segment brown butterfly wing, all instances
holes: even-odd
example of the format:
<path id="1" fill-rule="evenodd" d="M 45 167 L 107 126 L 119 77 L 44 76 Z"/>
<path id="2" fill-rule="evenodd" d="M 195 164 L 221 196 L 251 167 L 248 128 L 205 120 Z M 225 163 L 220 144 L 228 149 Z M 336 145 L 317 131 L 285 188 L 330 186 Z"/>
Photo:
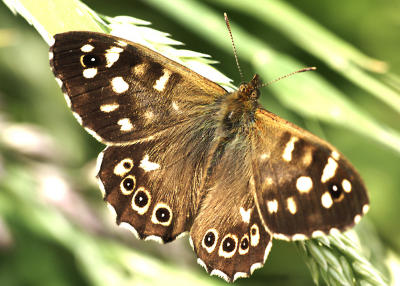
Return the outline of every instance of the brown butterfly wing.
<path id="1" fill-rule="evenodd" d="M 57 80 L 61 86 L 67 101 L 75 116 L 83 127 L 101 142 L 110 144 L 131 143 L 135 141 L 151 138 L 164 131 L 200 113 L 202 106 L 209 104 L 226 93 L 223 88 L 181 65 L 141 45 L 114 36 L 92 32 L 81 32 L 75 31 L 55 35 L 55 43 L 50 49 L 50 64 Z"/>
<path id="2" fill-rule="evenodd" d="M 275 238 L 290 239 L 303 239 L 307 237 L 316 236 L 338 230 L 342 231 L 354 225 L 368 209 L 369 201 L 365 187 L 360 177 L 351 164 L 333 147 L 326 142 L 311 134 L 265 110 L 261 109 L 256 111 L 254 128 L 252 136 L 252 161 L 255 183 L 255 197 L 263 220 Z"/>
<path id="3" fill-rule="evenodd" d="M 214 154 L 214 164 L 211 168 L 206 184 L 202 193 L 202 198 L 200 206 L 190 233 L 194 249 L 198 257 L 198 261 L 210 274 L 219 276 L 230 282 L 242 277 L 248 277 L 254 270 L 263 266 L 272 245 L 270 234 L 265 230 L 258 213 L 253 196 L 254 183 L 252 173 L 250 145 L 243 133 L 238 135 L 223 147 L 223 151 L 218 147 Z"/>

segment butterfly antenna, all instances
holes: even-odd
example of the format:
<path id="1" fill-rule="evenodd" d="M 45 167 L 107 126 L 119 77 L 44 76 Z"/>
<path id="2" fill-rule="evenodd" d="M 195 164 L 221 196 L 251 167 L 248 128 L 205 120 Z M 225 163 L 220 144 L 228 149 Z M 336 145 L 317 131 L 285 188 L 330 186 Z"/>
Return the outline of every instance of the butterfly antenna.
<path id="1" fill-rule="evenodd" d="M 273 80 L 267 83 L 261 84 L 259 87 L 269 86 L 270 85 L 285 78 L 287 78 L 295 74 L 309 71 L 313 71 L 317 69 L 316 67 L 308 67 L 290 73 Z"/>
<path id="2" fill-rule="evenodd" d="M 244 78 L 244 77 L 238 60 L 237 53 L 235 45 L 232 34 L 228 17 L 226 13 L 224 13 L 225 22 L 229 33 L 232 44 L 234 55 L 236 62 L 241 78 L 242 82 Z"/>

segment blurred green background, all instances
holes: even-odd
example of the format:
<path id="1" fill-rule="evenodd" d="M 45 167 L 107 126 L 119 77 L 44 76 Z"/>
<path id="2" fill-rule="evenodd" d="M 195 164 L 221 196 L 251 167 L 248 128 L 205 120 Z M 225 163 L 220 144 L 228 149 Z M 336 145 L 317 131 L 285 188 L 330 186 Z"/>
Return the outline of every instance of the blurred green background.
<path id="1" fill-rule="evenodd" d="M 223 21 L 223 12 L 227 12 L 230 18 L 241 65 L 247 81 L 256 71 L 267 81 L 304 66 L 318 66 L 318 71 L 294 76 L 263 89 L 262 103 L 271 111 L 323 137 L 345 154 L 360 172 L 369 190 L 372 205 L 365 221 L 378 235 L 383 252 L 390 251 L 396 257 L 400 252 L 400 135 L 400 53 L 400 3 L 393 1 L 355 0 L 351 1 L 229 1 L 225 0 L 211 1 L 116 1 L 92 0 L 84 2 L 97 12 L 108 16 L 127 15 L 152 22 L 152 28 L 170 33 L 174 39 L 185 43 L 185 49 L 209 54 L 220 63 L 213 65 L 239 85 L 240 78 Z M 226 284 L 221 279 L 209 276 L 198 265 L 186 237 L 165 246 L 136 240 L 128 231 L 117 228 L 103 201 L 94 179 L 95 157 L 104 148 L 80 127 L 67 107 L 48 65 L 48 46 L 34 29 L 20 16 L 14 16 L 4 4 L 0 4 L 0 285 L 144 285 L 179 284 L 219 285 Z M 263 269 L 256 271 L 251 278 L 237 281 L 237 285 L 312 285 L 312 280 L 301 253 L 293 243 L 275 241 L 271 254 Z"/>

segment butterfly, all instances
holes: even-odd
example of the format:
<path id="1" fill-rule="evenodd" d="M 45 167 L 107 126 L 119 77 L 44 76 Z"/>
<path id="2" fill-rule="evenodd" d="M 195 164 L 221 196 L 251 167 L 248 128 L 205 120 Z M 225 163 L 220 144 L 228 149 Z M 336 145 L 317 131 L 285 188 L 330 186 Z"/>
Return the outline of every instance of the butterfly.
<path id="1" fill-rule="evenodd" d="M 210 274 L 219 276 L 230 282 L 242 277 L 248 277 L 266 261 L 272 245 L 272 239 L 296 240 L 314 237 L 345 230 L 357 223 L 368 210 L 368 195 L 359 174 L 337 149 L 325 141 L 266 110 L 259 103 L 261 81 L 258 75 L 232 92 L 174 61 L 146 47 L 115 36 L 95 32 L 76 31 L 54 35 L 55 41 L 50 50 L 50 66 L 70 108 L 80 124 L 99 141 L 107 146 L 98 158 L 98 180 L 106 201 L 115 210 L 117 224 L 129 228 L 138 238 L 166 243 L 188 233 L 198 261 Z"/>

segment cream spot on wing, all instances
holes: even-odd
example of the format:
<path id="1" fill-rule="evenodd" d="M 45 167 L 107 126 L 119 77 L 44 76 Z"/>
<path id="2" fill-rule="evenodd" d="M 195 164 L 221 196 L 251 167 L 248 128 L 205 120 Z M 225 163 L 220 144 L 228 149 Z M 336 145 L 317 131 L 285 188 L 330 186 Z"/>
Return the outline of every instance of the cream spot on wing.
<path id="1" fill-rule="evenodd" d="M 230 281 L 228 276 L 222 271 L 217 269 L 213 269 L 210 273 L 210 276 L 217 276 L 223 279 L 227 282 L 229 282 Z"/>
<path id="2" fill-rule="evenodd" d="M 303 240 L 307 239 L 307 236 L 303 234 L 295 234 L 292 236 L 292 240 Z"/>
<path id="3" fill-rule="evenodd" d="M 270 177 L 266 177 L 264 181 L 264 184 L 267 186 L 269 186 L 273 184 L 273 179 Z"/>
<path id="4" fill-rule="evenodd" d="M 317 230 L 312 233 L 312 237 L 315 238 L 320 237 L 325 235 L 323 231 L 319 230 Z"/>
<path id="5" fill-rule="evenodd" d="M 106 50 L 106 54 L 105 54 L 107 65 L 106 63 L 106 67 L 110 67 L 118 60 L 120 55 L 119 55 L 123 50 L 122 48 L 116 47 L 111 47 L 110 49 Z"/>
<path id="6" fill-rule="evenodd" d="M 120 40 L 116 42 L 118 43 L 117 44 L 122 47 L 124 47 L 128 45 L 125 41 Z"/>
<path id="7" fill-rule="evenodd" d="M 362 215 L 356 215 L 354 218 L 354 223 L 357 224 L 360 222 L 362 217 L 360 216 Z"/>
<path id="8" fill-rule="evenodd" d="M 233 282 L 238 279 L 241 278 L 247 278 L 248 276 L 248 274 L 244 272 L 237 272 L 234 274 L 233 281 Z"/>
<path id="9" fill-rule="evenodd" d="M 175 111 L 179 112 L 177 111 L 180 111 L 180 109 L 178 105 L 175 101 L 172 101 L 172 107 Z"/>
<path id="10" fill-rule="evenodd" d="M 321 182 L 324 183 L 335 176 L 336 170 L 338 166 L 337 162 L 332 158 L 328 158 L 328 161 L 324 168 L 321 178 Z"/>
<path id="11" fill-rule="evenodd" d="M 53 52 L 49 52 L 49 60 L 52 60 L 54 56 L 54 53 Z"/>
<path id="12" fill-rule="evenodd" d="M 362 213 L 365 214 L 369 211 L 369 205 L 367 204 L 365 204 L 362 209 Z"/>
<path id="13" fill-rule="evenodd" d="M 103 112 L 108 113 L 112 112 L 119 108 L 119 104 L 115 103 L 111 103 L 113 104 L 104 104 L 100 106 L 100 110 Z"/>
<path id="14" fill-rule="evenodd" d="M 350 193 L 352 189 L 352 185 L 351 185 L 350 181 L 349 181 L 346 179 L 345 178 L 342 182 L 342 187 L 345 192 Z"/>
<path id="15" fill-rule="evenodd" d="M 274 239 L 284 240 L 286 241 L 290 241 L 291 238 L 288 236 L 284 234 L 280 233 L 274 233 L 273 235 Z"/>
<path id="16" fill-rule="evenodd" d="M 144 62 L 145 63 L 142 63 L 138 65 L 134 66 L 133 71 L 133 72 L 137 77 L 141 77 L 145 74 L 148 69 L 148 64 Z"/>
<path id="17" fill-rule="evenodd" d="M 131 131 L 133 128 L 133 126 L 129 118 L 123 118 L 121 119 L 116 123 L 121 126 L 120 129 L 122 131 Z"/>
<path id="18" fill-rule="evenodd" d="M 97 72 L 97 68 L 86 68 L 88 69 L 84 69 L 83 72 L 83 76 L 86 78 L 94 78 L 96 76 Z"/>
<path id="19" fill-rule="evenodd" d="M 250 218 L 252 209 L 249 209 L 245 211 L 243 207 L 240 207 L 240 212 L 243 222 L 249 223 L 250 222 Z"/>
<path id="20" fill-rule="evenodd" d="M 258 245 L 260 240 L 260 235 L 259 228 L 257 224 L 253 224 L 250 230 L 250 245 L 254 247 Z"/>
<path id="21" fill-rule="evenodd" d="M 249 238 L 248 234 L 244 234 L 240 241 L 238 248 L 238 253 L 241 255 L 247 254 L 249 251 Z M 242 247 L 242 243 L 245 241 L 247 241 L 247 247 L 243 249 Z"/>
<path id="22" fill-rule="evenodd" d="M 108 52 L 110 53 L 106 53 L 105 58 L 106 56 L 106 67 L 111 67 L 119 58 L 119 54 L 117 53 L 112 53 Z"/>
<path id="23" fill-rule="evenodd" d="M 298 141 L 298 138 L 294 136 L 293 135 L 287 143 L 286 146 L 282 155 L 282 157 L 285 161 L 290 162 L 292 158 L 292 151 L 293 153 L 295 143 Z"/>
<path id="24" fill-rule="evenodd" d="M 226 258 L 231 258 L 235 253 L 237 249 L 238 243 L 238 239 L 236 235 L 232 234 L 227 234 L 221 241 L 218 253 L 219 256 Z M 230 252 L 224 250 L 224 246 L 225 242 L 229 237 L 232 241 L 233 239 L 234 247 Z"/>
<path id="25" fill-rule="evenodd" d="M 151 221 L 155 224 L 160 224 L 164 226 L 168 226 L 170 225 L 172 220 L 173 214 L 170 207 L 166 204 L 161 202 L 154 207 L 152 216 Z M 157 212 L 161 209 L 163 210 L 161 212 Z M 167 218 L 167 220 L 164 219 Z"/>
<path id="26" fill-rule="evenodd" d="M 122 177 L 123 177 L 133 168 L 134 164 L 132 159 L 130 158 L 126 158 L 122 160 L 115 166 L 113 171 L 115 175 Z"/>
<path id="27" fill-rule="evenodd" d="M 312 162 L 313 150 L 310 146 L 310 148 L 306 148 L 304 151 L 304 153 L 302 157 L 302 162 L 304 166 L 305 167 L 309 166 Z"/>
<path id="28" fill-rule="evenodd" d="M 121 222 L 119 226 L 128 230 L 132 233 L 133 233 L 135 237 L 139 239 L 139 237 L 138 233 L 135 228 L 131 225 L 125 222 Z"/>
<path id="29" fill-rule="evenodd" d="M 85 45 L 81 47 L 81 51 L 86 53 L 91 52 L 94 48 L 95 47 L 89 44 L 85 44 Z"/>
<path id="30" fill-rule="evenodd" d="M 134 210 L 139 213 L 138 214 L 142 215 L 146 213 L 151 203 L 151 195 L 149 191 L 143 187 L 139 187 L 135 192 L 134 196 L 132 198 L 131 205 L 133 210 Z"/>
<path id="31" fill-rule="evenodd" d="M 296 215 L 297 210 L 297 206 L 295 201 L 293 197 L 289 197 L 287 200 L 287 207 L 290 213 L 294 215 L 295 213 Z"/>
<path id="32" fill-rule="evenodd" d="M 267 201 L 268 212 L 269 211 L 272 215 L 272 213 L 276 213 L 278 210 L 278 202 L 275 198 L 275 200 Z"/>
<path id="33" fill-rule="evenodd" d="M 260 160 L 264 161 L 265 160 L 269 158 L 270 156 L 270 154 L 264 153 L 260 155 Z"/>
<path id="34" fill-rule="evenodd" d="M 312 189 L 313 185 L 313 183 L 311 177 L 306 176 L 302 176 L 298 178 L 296 182 L 296 186 L 297 190 L 301 193 L 307 193 Z"/>
<path id="35" fill-rule="evenodd" d="M 143 159 L 141 161 L 139 167 L 143 169 L 146 173 L 147 172 L 159 169 L 160 167 L 160 165 L 158 163 L 152 162 L 149 160 L 149 155 L 145 155 Z"/>
<path id="36" fill-rule="evenodd" d="M 127 196 L 131 194 L 134 190 L 136 187 L 136 177 L 132 175 L 129 175 L 123 179 L 120 184 L 120 189 L 122 193 L 122 194 Z"/>
<path id="37" fill-rule="evenodd" d="M 111 81 L 111 85 L 114 92 L 118 93 L 122 93 L 128 90 L 129 88 L 129 86 L 127 82 L 121 77 L 114 77 Z"/>
<path id="38" fill-rule="evenodd" d="M 335 228 L 331 228 L 329 231 L 329 234 L 335 236 L 340 235 L 341 231 L 340 233 L 339 229 Z"/>
<path id="39" fill-rule="evenodd" d="M 144 113 L 144 117 L 149 121 L 151 121 L 154 117 L 154 113 L 152 111 L 148 110 Z"/>
<path id="40" fill-rule="evenodd" d="M 337 161 L 338 159 L 339 161 L 340 156 L 338 152 L 336 151 L 332 151 L 331 153 L 331 157 Z"/>
<path id="41" fill-rule="evenodd" d="M 218 231 L 216 229 L 212 228 L 212 229 L 207 230 L 202 240 L 202 247 L 205 248 L 208 253 L 212 253 L 214 250 L 217 244 L 218 240 Z M 214 236 L 214 240 L 212 245 L 211 246 L 207 246 L 206 243 L 206 236 L 212 233 Z"/>
<path id="42" fill-rule="evenodd" d="M 148 241 L 153 241 L 161 244 L 165 244 L 164 243 L 163 239 L 159 236 L 154 235 L 150 235 L 144 238 L 146 239 L 143 240 Z"/>
<path id="43" fill-rule="evenodd" d="M 323 207 L 327 208 L 327 209 L 331 207 L 333 203 L 333 201 L 330 194 L 328 193 L 330 192 L 325 192 L 321 197 L 321 202 L 323 206 Z"/>
<path id="44" fill-rule="evenodd" d="M 163 91 L 166 85 L 171 74 L 171 72 L 169 70 L 165 69 L 163 71 L 163 75 L 157 80 L 153 86 L 153 88 L 161 92 L 162 91 Z"/>

